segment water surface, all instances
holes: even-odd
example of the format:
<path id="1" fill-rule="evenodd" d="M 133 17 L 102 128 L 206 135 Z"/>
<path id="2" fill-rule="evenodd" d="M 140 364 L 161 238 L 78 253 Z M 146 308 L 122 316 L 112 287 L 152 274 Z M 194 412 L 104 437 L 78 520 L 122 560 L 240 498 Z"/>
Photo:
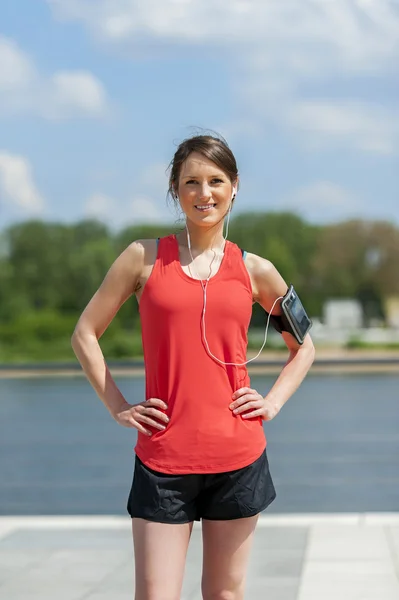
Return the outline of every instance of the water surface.
<path id="1" fill-rule="evenodd" d="M 288 402 L 276 418 L 264 426 L 268 442 L 269 463 L 277 491 L 277 498 L 267 512 L 322 512 L 399 511 L 399 375 L 384 375 L 309 376 L 298 391 Z M 0 514 L 124 514 L 133 473 L 136 431 L 116 425 L 84 377 L 75 378 L 11 379 L 0 380 Z M 144 398 L 144 379 L 116 378 L 129 403 L 138 402 Z M 252 376 L 252 386 L 265 395 L 273 383 L 274 377 Z"/>

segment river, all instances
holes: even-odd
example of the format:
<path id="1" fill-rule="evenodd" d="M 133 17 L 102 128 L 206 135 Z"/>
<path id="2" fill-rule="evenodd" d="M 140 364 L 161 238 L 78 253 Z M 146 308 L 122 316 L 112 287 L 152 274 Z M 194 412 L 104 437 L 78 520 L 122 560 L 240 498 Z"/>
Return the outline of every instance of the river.
<path id="1" fill-rule="evenodd" d="M 311 374 L 274 420 L 264 424 L 268 445 L 269 462 L 278 497 L 268 509 L 269 513 L 399 511 L 399 374 L 341 375 L 323 375 Z M 81 377 L 0 379 L 0 515 L 76 514 L 124 514 L 133 472 L 136 431 L 118 426 L 112 419 L 86 380 Z M 129 402 L 140 402 L 144 396 L 144 378 L 120 377 L 116 380 Z M 265 395 L 275 379 L 271 377 L 254 375 L 251 379 L 253 387 Z"/>

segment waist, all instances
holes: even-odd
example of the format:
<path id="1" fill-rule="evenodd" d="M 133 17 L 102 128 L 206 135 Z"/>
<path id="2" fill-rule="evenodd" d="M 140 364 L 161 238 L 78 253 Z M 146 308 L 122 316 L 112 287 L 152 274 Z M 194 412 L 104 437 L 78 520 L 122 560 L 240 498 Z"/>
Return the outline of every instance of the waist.
<path id="1" fill-rule="evenodd" d="M 165 430 L 161 431 L 151 427 L 152 437 L 138 433 L 136 452 L 140 459 L 152 469 L 167 473 L 217 473 L 237 469 L 249 464 L 260 455 L 266 444 L 261 418 L 246 420 L 240 415 L 234 415 L 228 407 L 229 403 L 216 402 L 212 404 L 169 404 L 167 412 L 170 420 Z"/>

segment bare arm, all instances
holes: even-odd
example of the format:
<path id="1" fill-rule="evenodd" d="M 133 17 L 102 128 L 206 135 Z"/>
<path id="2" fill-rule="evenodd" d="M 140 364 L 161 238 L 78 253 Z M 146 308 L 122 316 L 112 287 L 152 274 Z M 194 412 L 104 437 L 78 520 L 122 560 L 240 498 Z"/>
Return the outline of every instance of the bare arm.
<path id="1" fill-rule="evenodd" d="M 127 403 L 111 375 L 105 360 L 98 341 L 105 331 L 122 305 L 134 292 L 142 271 L 144 263 L 145 248 L 141 241 L 136 241 L 126 248 L 113 264 L 106 275 L 104 280 L 84 310 L 74 330 L 71 341 L 73 349 L 87 377 L 94 389 L 113 417 L 125 407 Z"/>
<path id="2" fill-rule="evenodd" d="M 237 391 L 233 396 L 233 409 L 240 405 L 241 409 L 247 402 L 247 407 L 239 412 L 252 408 L 257 409 L 245 415 L 247 418 L 261 415 L 265 418 L 273 418 L 302 383 L 314 360 L 315 352 L 314 346 L 309 333 L 301 346 L 291 334 L 283 331 L 282 335 L 289 351 L 289 357 L 274 385 L 263 400 L 263 407 L 259 406 L 260 400 L 255 398 L 256 391 L 246 392 Z M 288 288 L 286 283 L 272 263 L 263 258 L 253 254 L 248 254 L 246 260 L 247 267 L 252 281 L 254 299 L 269 313 L 276 299 L 280 296 L 284 296 Z M 272 314 L 282 314 L 279 301 Z M 248 401 L 252 401 L 252 405 L 248 407 Z"/>

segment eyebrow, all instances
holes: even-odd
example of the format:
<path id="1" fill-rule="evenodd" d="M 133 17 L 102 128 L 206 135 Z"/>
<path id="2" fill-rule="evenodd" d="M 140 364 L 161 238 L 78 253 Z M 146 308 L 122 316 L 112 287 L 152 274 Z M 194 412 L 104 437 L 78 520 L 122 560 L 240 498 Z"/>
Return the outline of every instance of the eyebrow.
<path id="1" fill-rule="evenodd" d="M 197 179 L 198 177 L 199 176 L 191 175 L 186 175 L 188 176 L 184 176 L 183 179 Z M 223 175 L 219 174 L 215 175 L 212 175 L 211 178 L 223 178 Z"/>

